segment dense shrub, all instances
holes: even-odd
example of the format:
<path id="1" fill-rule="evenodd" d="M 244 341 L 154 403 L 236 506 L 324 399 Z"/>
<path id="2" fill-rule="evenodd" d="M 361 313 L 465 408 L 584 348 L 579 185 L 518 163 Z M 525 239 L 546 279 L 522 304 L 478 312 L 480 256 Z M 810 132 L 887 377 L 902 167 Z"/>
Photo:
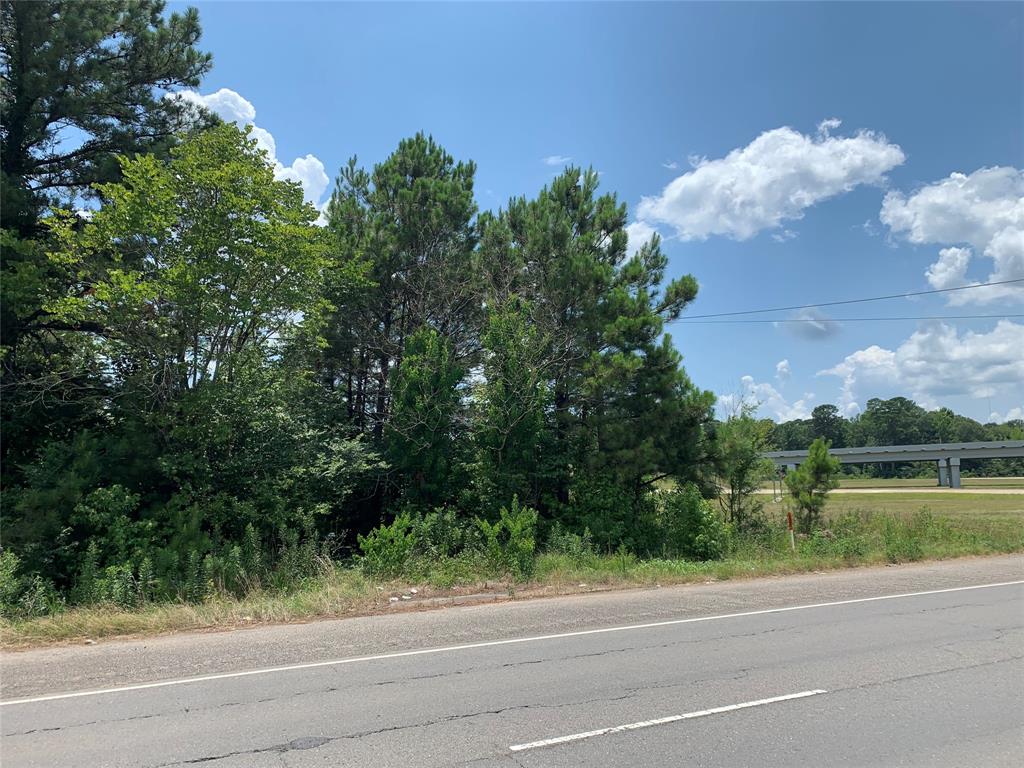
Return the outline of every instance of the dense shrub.
<path id="1" fill-rule="evenodd" d="M 581 535 L 567 530 L 556 522 L 552 527 L 548 535 L 545 550 L 550 553 L 565 556 L 576 566 L 583 565 L 594 556 L 595 552 L 593 541 L 589 528 L 585 528 Z"/>
<path id="2" fill-rule="evenodd" d="M 1 550 L 0 555 L 0 618 L 6 619 L 35 617 L 57 612 L 63 609 L 64 601 L 55 588 L 53 584 L 37 574 L 25 575 L 20 572 L 21 561 L 16 554 L 8 550 Z"/>
<path id="3" fill-rule="evenodd" d="M 478 548 L 479 531 L 467 521 L 459 517 L 454 509 L 447 507 L 441 507 L 420 517 L 414 518 L 416 553 L 434 560 L 451 558 L 464 551 Z"/>
<path id="4" fill-rule="evenodd" d="M 483 536 L 484 550 L 493 568 L 500 572 L 521 580 L 529 577 L 533 572 L 537 522 L 538 515 L 537 510 L 519 505 L 518 499 L 514 497 L 510 506 L 501 508 L 496 523 L 477 518 L 476 523 Z"/>
<path id="5" fill-rule="evenodd" d="M 721 559 L 726 552 L 729 530 L 710 502 L 703 498 L 695 485 L 689 484 L 682 489 L 664 494 L 661 499 L 662 513 L 660 518 L 664 533 L 665 555 L 701 560 Z"/>
<path id="6" fill-rule="evenodd" d="M 416 542 L 414 520 L 407 511 L 396 516 L 390 525 L 382 524 L 365 535 L 358 535 L 358 543 L 362 554 L 359 561 L 362 568 L 369 575 L 392 577 L 400 574 L 413 552 Z"/>
<path id="7" fill-rule="evenodd" d="M 661 551 L 661 538 L 657 518 L 658 513 L 655 494 L 650 492 L 638 495 L 607 478 L 584 476 L 574 484 L 568 508 L 562 517 L 569 529 L 581 535 L 589 529 L 596 550 L 605 553 L 614 552 L 620 545 L 624 545 L 632 552 L 643 555 L 652 555 Z"/>

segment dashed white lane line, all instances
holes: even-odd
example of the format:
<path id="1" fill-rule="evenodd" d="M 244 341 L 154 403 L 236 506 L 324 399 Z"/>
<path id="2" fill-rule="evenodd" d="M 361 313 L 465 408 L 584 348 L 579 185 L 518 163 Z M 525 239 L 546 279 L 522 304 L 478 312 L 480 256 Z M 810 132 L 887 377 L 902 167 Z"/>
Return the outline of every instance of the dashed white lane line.
<path id="1" fill-rule="evenodd" d="M 357 657 L 294 664 L 265 668 L 205 675 L 100 689 L 76 691 L 0 701 L 0 707 L 120 693 L 220 680 L 353 664 L 375 661 L 455 652 L 483 648 L 663 627 L 839 606 L 1019 585 L 1024 584 L 1024 580 L 1012 581 L 843 600 L 680 619 L 525 637 L 487 641 L 451 646 L 420 649 Z"/>
<path id="2" fill-rule="evenodd" d="M 578 733 L 510 746 L 510 751 L 522 751 L 557 745 L 596 737 L 652 727 L 666 724 L 775 703 L 819 695 L 828 692 L 820 688 L 801 692 L 681 714 Z"/>

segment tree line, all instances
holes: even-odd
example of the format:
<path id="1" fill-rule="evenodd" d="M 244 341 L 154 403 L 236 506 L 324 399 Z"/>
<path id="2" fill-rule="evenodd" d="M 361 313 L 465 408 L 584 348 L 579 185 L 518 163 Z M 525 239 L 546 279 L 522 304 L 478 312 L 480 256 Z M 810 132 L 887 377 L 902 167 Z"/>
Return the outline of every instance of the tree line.
<path id="1" fill-rule="evenodd" d="M 667 261 L 657 237 L 631 249 L 626 232 L 627 210 L 590 169 L 568 168 L 536 194 L 512 199 L 497 211 L 480 211 L 474 193 L 476 167 L 420 132 L 372 167 L 351 159 L 339 172 L 322 227 L 297 183 L 280 181 L 250 133 L 165 93 L 198 86 L 213 60 L 198 47 L 201 29 L 195 10 L 167 14 L 160 0 L 108 0 L 84 4 L 50 1 L 1 6 L 2 304 L 0 308 L 3 544 L 0 554 L 0 606 L 13 602 L 44 612 L 57 604 L 203 598 L 214 592 L 289 585 L 347 553 L 359 555 L 369 571 L 388 574 L 411 552 L 446 558 L 463 549 L 484 552 L 491 567 L 523 576 L 538 537 L 567 548 L 691 557 L 720 557 L 729 530 L 753 527 L 749 489 L 759 482 L 759 452 L 773 444 L 804 447 L 819 435 L 840 446 L 871 424 L 892 427 L 878 404 L 852 422 L 817 409 L 809 424 L 766 425 L 745 414 L 717 423 L 714 396 L 692 383 L 665 327 L 698 297 L 693 276 L 666 280 Z"/>
<path id="2" fill-rule="evenodd" d="M 474 197 L 475 164 L 452 156 L 428 134 L 416 134 L 371 168 L 351 159 L 338 176 L 322 228 L 297 184 L 278 180 L 250 133 L 161 94 L 170 88 L 197 87 L 212 58 L 197 48 L 201 28 L 195 10 L 166 15 L 161 1 L 9 3 L 3 6 L 3 490 L 5 555 L 35 587 L 82 603 L 131 590 L 187 599 L 218 586 L 296 575 L 355 543 L 357 535 L 402 516 L 439 515 L 499 525 L 525 509 L 543 528 L 587 532 L 599 547 L 648 551 L 662 545 L 665 522 L 652 492 L 661 481 L 706 484 L 714 396 L 692 384 L 664 327 L 696 298 L 693 277 L 665 280 L 667 261 L 656 238 L 629 252 L 626 207 L 588 170 L 570 167 L 533 196 L 512 199 L 497 212 L 480 212 Z"/>
<path id="3" fill-rule="evenodd" d="M 945 408 L 928 410 L 906 397 L 894 397 L 889 399 L 871 398 L 864 410 L 852 418 L 845 418 L 837 406 L 825 403 L 814 408 L 809 419 L 798 419 L 767 425 L 766 439 L 780 450 L 805 450 L 817 438 L 824 438 L 832 448 L 871 446 L 1016 440 L 1024 439 L 1024 421 L 1017 419 L 1000 424 L 979 422 Z M 1024 476 L 1024 459 L 993 459 L 989 460 L 964 460 L 964 470 L 980 476 Z M 933 466 L 918 466 L 905 462 L 876 465 L 855 470 L 884 477 L 935 472 Z"/>

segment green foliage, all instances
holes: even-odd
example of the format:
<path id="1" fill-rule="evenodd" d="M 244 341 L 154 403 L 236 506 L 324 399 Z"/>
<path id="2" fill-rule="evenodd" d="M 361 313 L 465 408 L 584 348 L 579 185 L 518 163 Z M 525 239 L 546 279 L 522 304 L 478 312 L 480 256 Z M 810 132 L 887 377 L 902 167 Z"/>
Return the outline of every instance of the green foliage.
<path id="1" fill-rule="evenodd" d="M 925 512 L 914 516 L 910 522 L 898 518 L 892 517 L 886 519 L 883 530 L 883 537 L 885 557 L 890 563 L 911 562 L 919 560 L 924 556 L 923 543 L 934 520 Z"/>
<path id="2" fill-rule="evenodd" d="M 498 521 L 492 522 L 477 518 L 476 523 L 483 537 L 484 550 L 493 568 L 500 573 L 507 573 L 517 580 L 523 580 L 529 577 L 533 572 L 538 512 L 534 509 L 520 505 L 517 498 L 513 498 L 511 505 L 500 509 Z"/>
<path id="3" fill-rule="evenodd" d="M 609 478 L 600 476 L 586 476 L 579 479 L 573 486 L 570 502 L 562 517 L 569 529 L 579 533 L 589 530 L 598 551 L 606 553 L 614 551 L 620 544 L 625 544 L 632 551 L 655 552 L 660 549 L 654 529 L 654 504 L 649 495 L 638 497 L 628 489 L 622 487 Z"/>
<path id="4" fill-rule="evenodd" d="M 474 428 L 474 437 L 477 451 L 476 482 L 480 498 L 496 506 L 508 504 L 515 497 L 538 504 L 543 481 L 544 449 L 550 442 L 549 426 L 544 414 L 550 403 L 548 383 L 544 371 L 543 351 L 546 343 L 535 326 L 529 323 L 529 307 L 515 297 L 510 297 L 489 308 L 481 340 L 484 351 L 483 380 L 476 392 L 478 408 Z"/>
<path id="5" fill-rule="evenodd" d="M 405 498 L 411 503 L 429 506 L 448 500 L 462 470 L 459 453 L 461 438 L 457 416 L 461 407 L 459 388 L 464 375 L 463 369 L 457 364 L 447 343 L 434 329 L 422 328 L 409 337 L 402 361 L 395 374 L 391 420 L 385 433 L 390 463 L 401 475 Z"/>
<path id="6" fill-rule="evenodd" d="M 807 534 L 820 524 L 822 514 L 829 491 L 837 487 L 840 462 L 829 454 L 827 442 L 820 437 L 811 444 L 807 459 L 793 472 L 786 475 L 785 481 L 796 507 L 799 532 Z"/>
<path id="7" fill-rule="evenodd" d="M 4 105 L 3 166 L 5 197 L 3 216 L 6 225 L 23 222 L 42 207 L 49 192 L 70 188 L 84 188 L 115 175 L 114 153 L 152 152 L 164 148 L 180 117 L 182 105 L 161 98 L 158 90 L 176 85 L 195 86 L 211 65 L 211 57 L 193 48 L 201 35 L 196 9 L 163 17 L 164 1 L 150 0 L 79 4 L 52 0 L 21 4 L 5 4 L 2 13 L 2 46 L 5 74 L 2 91 Z M 71 126 L 84 136 L 80 147 L 57 140 L 58 132 Z"/>
<path id="8" fill-rule="evenodd" d="M 455 557 L 461 552 L 475 549 L 477 544 L 474 528 L 467 521 L 459 519 L 455 510 L 444 506 L 415 519 L 416 553 L 426 558 L 439 561 Z"/>
<path id="9" fill-rule="evenodd" d="M 811 433 L 816 438 L 821 438 L 827 441 L 831 447 L 840 448 L 845 446 L 848 432 L 847 425 L 837 406 L 830 404 L 822 404 L 814 408 L 811 415 Z"/>
<path id="10" fill-rule="evenodd" d="M 342 170 L 327 210 L 327 233 L 341 266 L 365 266 L 371 285 L 353 291 L 351 281 L 329 281 L 326 295 L 334 307 L 324 330 L 328 345 L 319 359 L 323 378 L 343 390 L 350 416 L 357 427 L 380 441 L 391 417 L 392 386 L 400 382 L 392 373 L 401 366 L 408 338 L 419 329 L 434 329 L 443 339 L 451 360 L 462 360 L 478 343 L 480 303 L 476 273 L 471 264 L 476 241 L 473 220 L 477 210 L 473 195 L 474 163 L 457 162 L 429 136 L 419 134 L 400 143 L 396 151 L 369 172 L 359 168 L 355 157 Z"/>
<path id="11" fill-rule="evenodd" d="M 388 577 L 398 576 L 406 565 L 414 550 L 416 541 L 414 520 L 407 511 L 396 516 L 390 525 L 381 525 L 371 531 L 366 536 L 358 535 L 358 543 L 362 554 L 360 560 L 361 567 L 367 574 Z"/>
<path id="12" fill-rule="evenodd" d="M 664 331 L 664 323 L 677 317 L 697 295 L 696 281 L 689 275 L 663 284 L 667 262 L 656 237 L 632 254 L 627 251 L 626 210 L 612 194 L 598 195 L 598 174 L 570 167 L 533 199 L 515 198 L 499 214 L 482 216 L 479 261 L 491 303 L 521 300 L 527 333 L 535 333 L 540 346 L 530 356 L 529 368 L 543 371 L 553 407 L 548 410 L 550 441 L 543 466 L 544 487 L 538 498 L 545 512 L 563 513 L 580 473 L 601 475 L 637 500 L 648 492 L 650 483 L 663 476 L 692 477 L 705 457 L 704 425 L 709 424 L 713 395 L 696 389 L 680 366 L 681 358 Z M 622 540 L 620 534 L 603 537 L 597 526 L 591 528 L 598 543 Z M 521 396 L 531 394 L 532 380 L 527 370 L 527 382 L 519 384 Z"/>
<path id="13" fill-rule="evenodd" d="M 589 529 L 585 528 L 582 534 L 577 534 L 563 528 L 560 524 L 555 523 L 548 535 L 545 551 L 554 554 L 565 556 L 576 566 L 581 566 L 591 559 L 596 553 L 591 534 Z"/>
<path id="14" fill-rule="evenodd" d="M 763 506 L 755 495 L 762 485 L 775 472 L 772 461 L 762 457 L 763 452 L 771 448 L 771 422 L 758 421 L 752 417 L 751 408 L 745 406 L 740 413 L 729 416 L 727 421 L 717 424 L 714 435 L 715 466 L 722 490 L 719 500 L 728 522 L 742 530 L 748 529 L 756 523 Z"/>
<path id="15" fill-rule="evenodd" d="M 46 220 L 57 246 L 49 254 L 55 267 L 75 276 L 68 293 L 47 303 L 46 311 L 67 323 L 84 323 L 103 329 L 103 353 L 112 360 L 124 361 L 113 371 L 139 399 L 137 407 L 150 407 L 208 383 L 229 380 L 255 356 L 267 357 L 280 337 L 299 337 L 317 331 L 326 305 L 321 296 L 323 271 L 327 267 L 326 242 L 318 228 L 311 226 L 317 215 L 294 182 L 277 181 L 254 139 L 232 125 L 223 125 L 189 138 L 171 151 L 171 160 L 165 163 L 150 155 L 121 160 L 122 182 L 101 185 L 104 203 L 84 226 L 72 212 L 62 212 Z"/>
<path id="16" fill-rule="evenodd" d="M 729 530 L 710 502 L 702 497 L 698 488 L 692 483 L 679 490 L 664 494 L 661 500 L 662 509 L 661 524 L 663 529 L 664 555 L 700 560 L 715 560 L 723 557 L 727 549 Z"/>
<path id="17" fill-rule="evenodd" d="M 211 57 L 195 48 L 201 31 L 195 8 L 167 14 L 161 0 L 107 0 L 80 4 L 64 0 L 0 4 L 0 101 L 4 115 L 0 131 L 0 361 L 4 384 L 0 470 L 5 488 L 21 480 L 21 469 L 33 461 L 48 439 L 63 439 L 104 420 L 105 359 L 95 353 L 97 326 L 50 311 L 53 304 L 84 289 L 78 275 L 51 260 L 44 221 L 51 205 L 87 206 L 99 196 L 95 184 L 120 179 L 119 155 L 152 154 L 163 158 L 177 140 L 177 131 L 211 124 L 210 116 L 193 114 L 186 101 L 163 97 L 166 92 L 180 86 L 195 87 L 211 65 Z"/>
<path id="18" fill-rule="evenodd" d="M 37 574 L 28 575 L 21 573 L 21 562 L 17 555 L 9 550 L 0 550 L 0 618 L 7 619 L 37 617 L 59 612 L 64 609 L 64 601 L 52 583 Z"/>

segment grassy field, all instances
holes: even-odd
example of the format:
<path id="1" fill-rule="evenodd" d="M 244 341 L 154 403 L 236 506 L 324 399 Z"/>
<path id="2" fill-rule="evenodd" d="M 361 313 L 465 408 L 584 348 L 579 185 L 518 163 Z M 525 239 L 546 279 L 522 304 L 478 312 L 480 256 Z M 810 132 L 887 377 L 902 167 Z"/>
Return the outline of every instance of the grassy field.
<path id="1" fill-rule="evenodd" d="M 915 478 L 885 478 L 843 477 L 840 481 L 840 488 L 876 488 L 880 489 L 891 488 L 899 489 L 904 488 L 937 488 L 937 477 Z M 1004 477 L 982 478 L 962 477 L 962 485 L 964 489 L 977 488 L 1018 488 L 1024 491 L 1024 477 Z M 766 488 L 770 489 L 771 485 L 766 483 Z"/>
<path id="2" fill-rule="evenodd" d="M 426 570 L 427 576 L 413 581 L 370 580 L 354 567 L 337 564 L 289 593 L 258 592 L 242 599 L 219 597 L 198 605 L 160 604 L 129 611 L 105 607 L 75 608 L 53 616 L 16 621 L 0 621 L 0 646 L 15 648 L 116 637 L 157 635 L 171 632 L 237 628 L 259 624 L 362 615 L 435 605 L 433 598 L 484 593 L 497 597 L 536 597 L 630 587 L 679 584 L 814 571 L 883 563 L 1024 551 L 1024 495 L 898 493 L 833 495 L 828 505 L 829 529 L 799 540 L 796 553 L 791 551 L 782 523 L 786 504 L 767 502 L 765 511 L 771 529 L 763 535 L 735 539 L 725 560 L 705 562 L 637 558 L 628 554 L 570 556 L 544 552 L 537 557 L 532 580 L 517 584 L 484 579 L 454 560 Z"/>
<path id="3" fill-rule="evenodd" d="M 967 489 L 948 493 L 914 493 L 910 491 L 864 494 L 834 494 L 829 497 L 826 515 L 833 517 L 849 512 L 868 511 L 906 515 L 925 510 L 937 515 L 959 518 L 975 518 L 981 516 L 1000 516 L 1018 520 L 1024 523 L 1024 494 L 972 494 Z M 775 503 L 766 500 L 765 505 L 768 510 L 777 509 L 781 520 L 785 501 Z"/>
<path id="4" fill-rule="evenodd" d="M 896 488 L 919 487 L 933 488 L 937 487 L 937 477 L 919 478 L 895 478 L 891 479 L 877 478 L 857 478 L 852 477 L 841 479 L 840 488 Z M 963 489 L 978 488 L 1017 488 L 1024 489 L 1024 478 L 1016 477 L 997 477 L 985 478 L 961 477 Z"/>

